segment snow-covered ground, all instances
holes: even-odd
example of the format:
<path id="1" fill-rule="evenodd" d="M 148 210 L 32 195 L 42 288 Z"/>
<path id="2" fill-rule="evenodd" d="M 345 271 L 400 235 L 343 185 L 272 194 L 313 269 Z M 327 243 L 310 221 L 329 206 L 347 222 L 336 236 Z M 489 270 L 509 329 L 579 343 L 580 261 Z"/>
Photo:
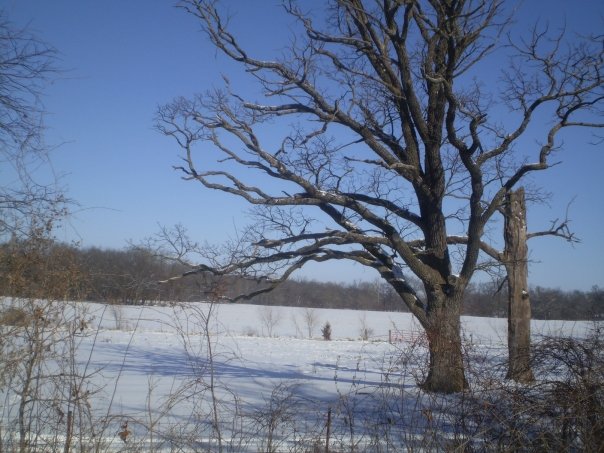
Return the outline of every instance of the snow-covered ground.
<path id="1" fill-rule="evenodd" d="M 420 367 L 404 368 L 400 355 L 413 346 L 408 342 L 388 343 L 389 331 L 392 338 L 417 339 L 421 350 L 421 330 L 410 314 L 401 313 L 257 306 L 238 304 L 211 305 L 203 303 L 168 306 L 122 306 L 81 303 L 72 305 L 87 322 L 78 339 L 75 361 L 78 368 L 90 374 L 85 386 L 91 393 L 89 405 L 95 418 L 114 421 L 115 426 L 130 420 L 129 438 L 168 435 L 185 437 L 198 428 L 195 437 L 213 430 L 217 424 L 224 431 L 220 434 L 233 443 L 234 433 L 253 432 L 244 438 L 267 439 L 267 435 L 294 429 L 301 437 L 307 429 L 317 435 L 325 435 L 326 416 L 334 408 L 334 430 L 352 425 L 349 417 L 359 414 L 370 397 L 374 411 L 378 411 L 375 398 L 377 388 L 417 389 L 416 375 Z M 506 319 L 463 317 L 464 338 L 477 350 L 483 349 L 493 356 L 504 355 L 507 329 Z M 561 335 L 584 336 L 594 324 L 586 322 L 533 321 L 532 335 Z M 321 327 L 328 321 L 332 328 L 332 341 L 322 340 Z M 106 433 L 119 448 L 118 429 Z M 16 413 L 4 407 L 3 414 L 7 425 L 6 415 Z M 310 339 L 308 317 L 314 319 Z M 245 449 L 240 440 L 236 451 Z M 174 425 L 180 430 L 176 435 Z M 212 409 L 212 402 L 219 404 Z"/>

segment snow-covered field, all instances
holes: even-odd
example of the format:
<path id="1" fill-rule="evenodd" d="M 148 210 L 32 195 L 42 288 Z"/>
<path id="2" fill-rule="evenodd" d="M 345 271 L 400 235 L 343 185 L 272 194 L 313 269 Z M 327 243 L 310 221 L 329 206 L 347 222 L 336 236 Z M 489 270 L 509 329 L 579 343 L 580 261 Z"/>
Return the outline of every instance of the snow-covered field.
<path id="1" fill-rule="evenodd" d="M 199 442 L 215 436 L 217 426 L 223 441 L 233 451 L 267 450 L 267 441 L 273 450 L 288 450 L 308 433 L 325 438 L 328 416 L 335 440 L 337 432 L 349 430 L 351 439 L 361 434 L 352 432 L 352 426 L 370 426 L 351 419 L 365 416 L 377 425 L 390 398 L 383 392 L 416 393 L 421 364 L 404 365 L 401 356 L 414 347 L 409 340 L 417 342 L 417 350 L 422 351 L 420 327 L 408 313 L 399 313 L 281 307 L 266 307 L 237 304 L 212 305 L 203 303 L 168 306 L 122 306 L 79 303 L 70 305 L 87 324 L 78 335 L 74 364 L 81 374 L 88 374 L 84 387 L 90 394 L 87 403 L 95 419 L 113 422 L 102 434 L 108 439 L 106 448 L 119 449 L 128 443 L 174 449 L 178 439 L 190 446 L 192 436 Z M 464 337 L 475 351 L 483 351 L 495 360 L 504 356 L 507 328 L 506 319 L 463 317 Z M 533 321 L 532 334 L 584 336 L 594 324 L 587 322 Z M 3 425 L 8 426 L 15 413 L 16 396 L 3 395 Z M 332 327 L 332 341 L 323 341 L 320 328 L 328 321 Z M 404 338 L 408 341 L 388 343 L 389 331 L 392 338 Z M 127 443 L 120 440 L 120 432 L 127 432 Z M 314 322 L 309 327 L 309 316 Z M 163 443 L 156 439 L 169 439 Z"/>

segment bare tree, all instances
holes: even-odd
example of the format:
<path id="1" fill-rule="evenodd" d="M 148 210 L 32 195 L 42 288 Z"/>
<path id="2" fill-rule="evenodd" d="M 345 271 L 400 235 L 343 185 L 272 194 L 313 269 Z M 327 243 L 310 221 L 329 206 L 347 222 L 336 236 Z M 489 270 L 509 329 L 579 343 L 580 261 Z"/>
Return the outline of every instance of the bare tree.
<path id="1" fill-rule="evenodd" d="M 265 331 L 267 336 L 271 338 L 275 336 L 275 329 L 281 321 L 282 317 L 277 308 L 270 306 L 259 306 L 258 310 L 258 314 L 262 327 L 263 332 Z"/>
<path id="2" fill-rule="evenodd" d="M 63 214 L 67 203 L 63 192 L 54 181 L 50 182 L 37 180 L 32 173 L 40 167 L 48 164 L 47 148 L 43 140 L 43 106 L 41 100 L 42 92 L 51 75 L 57 71 L 55 64 L 55 50 L 26 31 L 15 27 L 6 18 L 4 13 L 0 9 L 0 176 L 0 236 L 20 235 L 30 229 L 29 222 L 32 218 L 39 219 L 42 213 L 46 213 L 48 219 L 56 220 L 57 216 Z"/>
<path id="3" fill-rule="evenodd" d="M 319 320 L 318 315 L 315 309 L 309 307 L 305 307 L 303 313 L 303 317 L 304 321 L 307 331 L 308 338 L 312 340 L 315 328 L 319 325 Z"/>
<path id="4" fill-rule="evenodd" d="M 478 266 L 481 251 L 490 248 L 483 239 L 485 229 L 507 195 L 528 173 L 548 169 L 559 132 L 569 127 L 603 127 L 597 116 L 602 107 L 602 36 L 564 42 L 564 35 L 554 36 L 536 27 L 520 40 L 509 39 L 504 47 L 495 45 L 510 24 L 502 1 L 421 0 L 371 2 L 340 0 L 330 2 L 321 16 L 303 12 L 294 2 L 284 2 L 285 11 L 298 20 L 300 27 L 279 59 L 257 60 L 231 32 L 215 1 L 185 0 L 180 5 L 199 20 L 213 45 L 226 57 L 240 64 L 262 91 L 260 100 L 249 100 L 237 93 L 225 76 L 226 88 L 187 99 L 179 98 L 157 110 L 157 129 L 178 141 L 184 163 L 178 167 L 185 179 L 197 181 L 207 188 L 239 196 L 255 207 L 256 222 L 221 260 L 215 250 L 190 271 L 235 274 L 265 279 L 267 291 L 310 261 L 350 260 L 373 269 L 395 290 L 426 331 L 430 350 L 426 390 L 441 392 L 458 392 L 466 386 L 460 335 L 460 315 L 464 292 Z M 533 124 L 544 118 L 542 143 L 528 155 L 518 153 L 515 146 Z M 483 85 L 477 63 L 490 60 L 507 61 L 498 85 Z M 415 274 L 423 283 L 423 292 L 417 292 L 405 277 L 405 273 Z M 500 116 L 507 107 L 505 122 Z"/>

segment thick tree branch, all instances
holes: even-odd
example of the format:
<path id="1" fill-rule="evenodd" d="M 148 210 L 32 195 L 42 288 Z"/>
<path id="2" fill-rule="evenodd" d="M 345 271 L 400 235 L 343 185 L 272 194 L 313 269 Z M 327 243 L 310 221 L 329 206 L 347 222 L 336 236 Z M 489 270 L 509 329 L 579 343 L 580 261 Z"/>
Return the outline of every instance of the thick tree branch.
<path id="1" fill-rule="evenodd" d="M 547 34 L 535 29 L 526 40 L 496 48 L 497 39 L 510 23 L 501 0 L 443 2 L 337 0 L 325 21 L 314 20 L 292 1 L 285 4 L 286 11 L 299 21 L 299 34 L 278 60 L 257 60 L 229 30 L 214 1 L 184 0 L 180 5 L 199 19 L 210 41 L 225 57 L 241 64 L 262 90 L 259 101 L 235 93 L 227 80 L 226 91 L 213 91 L 189 101 L 179 99 L 158 110 L 158 130 L 174 138 L 182 150 L 183 164 L 176 166 L 185 179 L 199 181 L 204 187 L 235 195 L 256 206 L 276 210 L 259 216 L 260 223 L 246 253 L 240 250 L 225 264 L 211 266 L 222 273 L 267 270 L 277 282 L 308 262 L 346 258 L 376 269 L 427 327 L 444 302 L 459 299 L 477 267 L 480 252 L 499 262 L 502 254 L 483 241 L 483 232 L 509 192 L 529 173 L 551 167 L 550 156 L 559 145 L 559 133 L 568 128 L 598 128 L 602 104 L 602 37 L 598 37 L 564 48 L 562 35 L 547 42 Z M 500 90 L 468 80 L 477 63 L 496 53 L 499 60 L 510 55 Z M 528 163 L 513 154 L 521 139 L 544 114 L 550 119 L 540 145 Z M 399 276 L 400 264 L 420 278 L 426 291 L 423 302 Z M 459 221 L 466 234 L 450 235 L 447 223 L 452 217 Z M 493 106 L 498 101 L 510 109 L 504 125 Z M 448 248 L 461 249 L 460 269 L 455 269 Z M 314 210 L 321 215 L 322 224 L 305 216 L 298 223 L 295 216 Z M 273 135 L 282 134 L 281 143 L 264 135 L 269 124 Z M 550 233 L 535 233 L 531 236 L 567 234 L 563 227 Z"/>

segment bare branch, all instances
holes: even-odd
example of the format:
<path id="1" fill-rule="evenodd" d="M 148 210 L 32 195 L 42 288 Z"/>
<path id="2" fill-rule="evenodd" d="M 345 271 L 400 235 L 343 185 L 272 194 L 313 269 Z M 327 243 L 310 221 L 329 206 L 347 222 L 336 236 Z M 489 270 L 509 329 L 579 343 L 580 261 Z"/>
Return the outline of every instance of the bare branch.
<path id="1" fill-rule="evenodd" d="M 227 79 L 225 89 L 210 91 L 187 101 L 180 98 L 158 110 L 157 129 L 176 140 L 183 160 L 176 167 L 184 178 L 243 199 L 255 207 L 255 223 L 241 240 L 190 270 L 265 279 L 261 292 L 280 282 L 307 263 L 348 259 L 378 271 L 435 339 L 443 335 L 442 312 L 458 320 L 463 293 L 480 263 L 479 255 L 501 263 L 503 254 L 486 243 L 483 236 L 508 194 L 527 174 L 552 167 L 551 154 L 560 147 L 559 133 L 569 128 L 601 128 L 602 93 L 602 36 L 567 42 L 565 36 L 536 28 L 525 39 L 509 40 L 506 46 L 496 46 L 499 39 L 512 25 L 501 0 L 469 2 L 432 0 L 425 2 L 338 0 L 325 9 L 324 14 L 305 13 L 296 2 L 285 2 L 285 12 L 298 21 L 292 28 L 293 39 L 277 59 L 258 59 L 230 30 L 217 2 L 185 0 L 180 5 L 199 20 L 210 41 L 223 56 L 239 64 L 260 90 L 253 99 L 236 92 Z M 490 59 L 507 60 L 500 84 L 483 83 L 476 64 Z M 515 152 L 529 129 L 542 131 L 540 146 Z M 416 275 L 423 283 L 423 294 L 417 294 L 402 275 L 402 269 Z M 552 235 L 568 236 L 567 222 L 552 224 Z M 462 232 L 450 234 L 452 218 Z M 505 118 L 500 118 L 502 104 L 510 110 Z M 447 344 L 459 343 L 452 333 Z"/>

